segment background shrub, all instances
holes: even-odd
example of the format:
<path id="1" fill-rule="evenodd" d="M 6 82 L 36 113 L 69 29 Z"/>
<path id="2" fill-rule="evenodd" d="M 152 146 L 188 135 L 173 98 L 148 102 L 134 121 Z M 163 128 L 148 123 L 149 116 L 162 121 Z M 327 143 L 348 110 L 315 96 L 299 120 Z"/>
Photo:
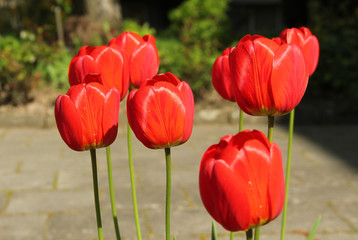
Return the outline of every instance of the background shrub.
<path id="1" fill-rule="evenodd" d="M 67 75 L 69 63 L 72 57 L 69 51 L 62 46 L 56 44 L 50 45 L 45 42 L 39 37 L 33 33 L 22 30 L 19 37 L 10 35 L 0 36 L 0 104 L 10 103 L 14 105 L 25 103 L 31 100 L 31 90 L 36 87 L 44 83 L 48 83 L 57 88 L 62 88 L 68 85 Z"/>
<path id="2" fill-rule="evenodd" d="M 219 49 L 225 47 L 228 37 L 228 19 L 226 13 L 228 4 L 228 0 L 216 1 L 218 0 L 187 0 L 169 13 L 169 18 L 171 22 L 170 30 L 173 36 L 177 36 L 183 46 L 171 39 L 170 41 L 174 44 L 172 47 L 174 51 L 170 57 L 166 54 L 165 55 L 168 59 L 164 61 L 170 69 L 175 69 L 176 59 L 179 65 L 176 70 L 180 71 L 179 75 L 184 79 L 189 82 L 195 94 L 200 96 L 203 91 L 211 86 L 211 68 L 216 58 L 221 53 Z"/>

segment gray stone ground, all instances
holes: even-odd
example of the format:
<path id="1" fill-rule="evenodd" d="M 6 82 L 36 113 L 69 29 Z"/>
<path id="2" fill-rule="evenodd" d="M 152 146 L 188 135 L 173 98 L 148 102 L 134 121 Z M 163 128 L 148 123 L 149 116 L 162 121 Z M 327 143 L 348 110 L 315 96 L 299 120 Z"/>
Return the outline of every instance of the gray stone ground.
<path id="1" fill-rule="evenodd" d="M 50 117 L 44 119 L 17 116 L 16 120 L 33 124 L 12 124 L 4 115 L 0 124 L 0 240 L 91 240 L 97 238 L 96 223 L 92 188 L 91 165 L 89 152 L 74 152 L 64 144 Z M 290 184 L 287 230 L 286 240 L 304 240 L 319 215 L 323 215 L 316 239 L 323 240 L 351 240 L 358 239 L 358 160 L 356 156 L 358 133 L 358 125 L 350 126 L 306 126 L 296 126 L 294 141 L 291 186 Z M 172 149 L 172 233 L 180 240 L 208 240 L 210 235 L 211 218 L 206 212 L 201 202 L 198 189 L 198 170 L 201 158 L 206 149 L 227 134 L 235 134 L 238 125 L 227 123 L 238 118 L 217 112 L 201 110 L 196 113 L 196 119 L 192 136 L 188 142 Z M 143 239 L 164 239 L 165 171 L 164 150 L 148 150 L 133 136 L 133 152 L 139 207 L 139 214 Z M 126 129 L 122 120 L 118 138 L 112 146 L 113 171 L 118 215 L 122 239 L 136 239 L 127 160 Z M 103 227 L 105 239 L 115 239 L 110 210 L 105 150 L 100 148 L 98 155 L 99 180 Z M 280 217 L 269 224 L 261 228 L 262 240 L 279 240 Z M 287 130 L 284 125 L 277 124 L 274 134 L 274 141 L 280 145 L 285 159 L 287 150 Z M 266 126 L 263 120 L 251 119 L 245 123 L 245 129 L 259 129 L 266 132 Z M 218 225 L 219 239 L 229 239 L 229 234 Z M 235 239 L 245 239 L 243 233 L 237 233 Z M 216 121 L 219 115 L 224 121 Z M 38 126 L 51 126 L 46 128 Z"/>

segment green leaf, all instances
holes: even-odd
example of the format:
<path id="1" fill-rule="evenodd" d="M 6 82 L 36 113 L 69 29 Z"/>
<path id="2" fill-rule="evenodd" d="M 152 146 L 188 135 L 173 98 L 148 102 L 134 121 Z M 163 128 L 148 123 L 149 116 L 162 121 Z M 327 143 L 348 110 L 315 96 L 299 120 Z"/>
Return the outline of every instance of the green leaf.
<path id="1" fill-rule="evenodd" d="M 322 218 L 321 214 L 316 221 L 307 239 L 308 240 L 314 240 L 315 235 L 319 224 L 321 220 L 321 216 Z"/>

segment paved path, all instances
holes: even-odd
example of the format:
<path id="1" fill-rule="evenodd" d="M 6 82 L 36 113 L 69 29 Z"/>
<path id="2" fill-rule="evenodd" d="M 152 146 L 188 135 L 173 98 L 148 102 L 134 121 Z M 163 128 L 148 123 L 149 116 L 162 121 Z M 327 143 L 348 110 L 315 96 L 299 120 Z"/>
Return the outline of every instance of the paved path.
<path id="1" fill-rule="evenodd" d="M 97 237 L 92 187 L 91 168 L 89 152 L 73 152 L 62 142 L 56 128 L 37 128 L 1 127 L 0 135 L 0 240 L 91 240 Z M 317 236 L 318 240 L 351 240 L 358 239 L 358 160 L 356 152 L 358 148 L 358 126 L 323 127 L 311 126 L 297 126 L 294 140 L 292 172 L 286 240 L 304 240 L 318 216 L 323 215 Z M 173 188 L 172 195 L 172 233 L 176 235 L 178 240 L 209 240 L 211 220 L 200 200 L 198 189 L 198 170 L 201 157 L 206 149 L 211 145 L 218 142 L 223 135 L 236 133 L 236 124 L 195 124 L 192 136 L 186 144 L 172 149 L 173 168 L 172 173 Z M 138 201 L 143 239 L 164 239 L 165 169 L 164 150 L 148 150 L 133 137 L 133 145 Z M 122 239 L 136 239 L 132 209 L 127 157 L 126 132 L 124 127 L 119 129 L 119 137 L 112 146 L 112 150 L 117 208 Z M 105 150 L 98 150 L 99 178 L 103 225 L 105 239 L 115 240 L 110 210 L 106 169 Z M 261 228 L 262 240 L 279 240 L 280 219 Z M 276 126 L 273 140 L 280 145 L 285 157 L 287 149 L 287 131 L 281 126 Z M 266 132 L 264 124 L 253 122 L 245 125 L 246 129 L 259 129 Z M 230 239 L 228 234 L 218 225 L 219 239 Z M 237 233 L 236 239 L 246 239 L 242 233 Z"/>

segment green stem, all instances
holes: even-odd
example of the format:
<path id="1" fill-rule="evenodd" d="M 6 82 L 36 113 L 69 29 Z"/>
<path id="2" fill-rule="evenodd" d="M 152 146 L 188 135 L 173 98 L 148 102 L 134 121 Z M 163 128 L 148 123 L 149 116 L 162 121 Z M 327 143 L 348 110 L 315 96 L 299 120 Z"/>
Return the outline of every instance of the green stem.
<path id="1" fill-rule="evenodd" d="M 108 175 L 109 185 L 110 197 L 112 212 L 113 221 L 116 235 L 116 239 L 119 240 L 121 239 L 120 234 L 116 209 L 115 202 L 114 190 L 113 185 L 112 167 L 111 160 L 111 153 L 110 146 L 107 146 L 106 149 L 107 163 Z"/>
<path id="2" fill-rule="evenodd" d="M 256 227 L 255 229 L 254 238 L 255 240 L 259 240 L 260 238 L 260 227 Z"/>
<path id="3" fill-rule="evenodd" d="M 217 235 L 216 228 L 214 220 L 212 222 L 211 240 L 217 240 Z"/>
<path id="4" fill-rule="evenodd" d="M 253 233 L 252 229 L 250 229 L 246 231 L 246 240 L 253 240 Z"/>
<path id="5" fill-rule="evenodd" d="M 234 232 L 230 232 L 230 240 L 234 240 Z"/>
<path id="6" fill-rule="evenodd" d="M 240 109 L 239 122 L 239 131 L 240 133 L 243 129 L 243 122 L 244 114 L 243 110 Z"/>
<path id="7" fill-rule="evenodd" d="M 171 193 L 171 159 L 170 148 L 165 148 L 166 166 L 166 240 L 170 240 L 170 211 Z"/>
<path id="8" fill-rule="evenodd" d="M 94 149 L 90 149 L 91 158 L 92 166 L 93 183 L 94 195 L 95 206 L 97 223 L 98 234 L 98 238 L 99 240 L 103 240 L 102 226 L 100 210 L 99 198 L 98 183 L 97 171 L 96 154 L 96 150 Z"/>
<path id="9" fill-rule="evenodd" d="M 131 133 L 131 129 L 129 123 L 127 123 L 127 135 L 128 155 L 129 160 L 130 178 L 131 184 L 132 198 L 133 206 L 135 221 L 136 228 L 137 234 L 137 239 L 140 240 L 141 240 L 141 233 L 139 219 L 137 203 L 136 196 L 136 191 L 135 182 L 133 165 L 132 150 Z"/>
<path id="10" fill-rule="evenodd" d="M 274 122 L 274 116 L 268 116 L 268 138 L 270 142 L 271 144 L 273 140 L 273 136 Z"/>
<path id="11" fill-rule="evenodd" d="M 291 165 L 292 145 L 293 138 L 294 118 L 294 108 L 290 113 L 289 130 L 289 134 L 288 151 L 286 168 L 285 197 L 283 211 L 282 219 L 281 234 L 281 240 L 284 240 L 285 236 L 286 222 L 287 213 L 288 195 L 289 187 L 290 173 Z"/>

